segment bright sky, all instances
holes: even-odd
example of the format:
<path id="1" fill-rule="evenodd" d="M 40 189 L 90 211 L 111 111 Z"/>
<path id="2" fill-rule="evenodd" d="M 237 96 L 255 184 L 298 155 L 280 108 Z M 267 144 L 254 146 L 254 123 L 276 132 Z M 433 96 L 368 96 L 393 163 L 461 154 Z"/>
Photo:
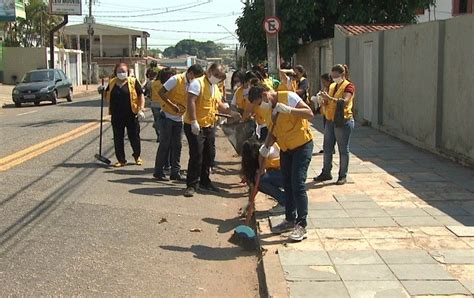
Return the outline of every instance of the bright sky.
<path id="1" fill-rule="evenodd" d="M 114 0 L 96 0 L 93 9 L 93 16 L 96 16 L 96 23 L 115 25 L 134 29 L 147 31 L 152 36 L 148 41 L 149 47 L 162 49 L 175 44 L 182 39 L 190 38 L 201 41 L 211 40 L 220 43 L 233 47 L 239 42 L 218 23 L 234 33 L 237 28 L 235 21 L 242 12 L 243 5 L 240 0 L 174 0 L 170 1 L 160 0 L 144 0 L 136 1 Z M 69 24 L 83 23 L 83 18 L 88 14 L 88 0 L 83 0 L 83 16 L 70 16 Z"/>

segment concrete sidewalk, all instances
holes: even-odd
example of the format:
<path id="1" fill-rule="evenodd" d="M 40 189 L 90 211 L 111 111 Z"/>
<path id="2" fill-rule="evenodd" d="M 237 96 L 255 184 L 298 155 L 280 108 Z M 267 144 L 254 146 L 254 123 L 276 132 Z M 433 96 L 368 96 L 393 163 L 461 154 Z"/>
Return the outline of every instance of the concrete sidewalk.
<path id="1" fill-rule="evenodd" d="M 275 297 L 385 297 L 407 297 L 455 295 L 472 297 L 474 288 L 474 171 L 427 152 L 418 149 L 371 128 L 358 126 L 353 133 L 350 166 L 350 183 L 338 187 L 332 183 L 314 184 L 312 178 L 320 173 L 323 155 L 315 153 L 310 167 L 308 180 L 309 196 L 309 214 L 308 239 L 300 243 L 287 243 L 286 235 L 278 236 L 270 234 L 270 225 L 278 224 L 285 216 L 268 210 L 276 203 L 260 195 L 257 204 L 260 239 L 263 250 L 263 263 L 269 295 Z M 315 125 L 315 152 L 319 152 L 322 145 L 321 122 Z M 338 158 L 336 153 L 334 161 L 333 177 L 337 178 Z"/>
<path id="2" fill-rule="evenodd" d="M 0 84 L 0 107 L 2 107 L 6 105 L 13 105 L 12 96 L 12 91 L 15 86 L 13 85 L 6 85 Z M 74 93 L 73 91 L 73 96 L 77 98 L 84 97 L 97 94 L 97 89 L 99 85 L 89 85 L 87 89 L 85 84 L 80 86 L 75 86 L 73 87 Z"/>

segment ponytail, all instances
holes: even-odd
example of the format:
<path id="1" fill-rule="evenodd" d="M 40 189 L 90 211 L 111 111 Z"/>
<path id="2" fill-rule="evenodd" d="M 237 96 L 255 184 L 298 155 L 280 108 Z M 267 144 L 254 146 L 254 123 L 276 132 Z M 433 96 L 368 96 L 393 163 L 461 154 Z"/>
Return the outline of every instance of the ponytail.
<path id="1" fill-rule="evenodd" d="M 333 66 L 331 70 L 332 71 L 338 72 L 340 74 L 344 74 L 346 80 L 349 80 L 349 69 L 347 65 L 345 64 L 337 64 Z"/>

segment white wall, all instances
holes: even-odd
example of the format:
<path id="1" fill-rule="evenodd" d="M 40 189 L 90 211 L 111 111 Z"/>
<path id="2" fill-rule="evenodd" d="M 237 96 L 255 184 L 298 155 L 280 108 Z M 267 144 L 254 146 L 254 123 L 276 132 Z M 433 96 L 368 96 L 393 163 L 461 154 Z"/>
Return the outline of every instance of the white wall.
<path id="1" fill-rule="evenodd" d="M 46 53 L 45 48 L 32 48 L 10 47 L 4 47 L 3 53 L 4 69 L 4 84 L 15 84 L 15 82 L 12 78 L 13 75 L 17 76 L 17 82 L 20 82 L 25 73 L 31 70 L 39 68 L 47 68 Z"/>
<path id="2" fill-rule="evenodd" d="M 419 23 L 424 22 L 447 19 L 452 18 L 452 0 L 437 0 L 436 5 L 432 6 L 431 6 L 430 10 L 426 9 L 424 15 L 421 15 L 417 17 L 417 19 Z"/>
<path id="3" fill-rule="evenodd" d="M 106 57 L 120 57 L 125 56 L 128 57 L 130 53 L 128 53 L 129 47 L 129 40 L 128 36 L 102 36 L 102 50 Z M 94 57 L 100 57 L 99 41 L 93 43 L 92 52 Z M 124 49 L 126 51 L 124 56 Z"/>

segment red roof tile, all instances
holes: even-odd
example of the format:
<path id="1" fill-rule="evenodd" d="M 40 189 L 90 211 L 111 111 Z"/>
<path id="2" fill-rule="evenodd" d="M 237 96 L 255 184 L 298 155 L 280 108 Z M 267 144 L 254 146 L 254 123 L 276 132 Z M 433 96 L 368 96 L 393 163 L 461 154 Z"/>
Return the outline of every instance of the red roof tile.
<path id="1" fill-rule="evenodd" d="M 354 25 L 343 25 L 337 24 L 336 27 L 337 28 L 341 31 L 347 35 L 357 35 L 361 34 L 366 33 L 381 31 L 393 29 L 397 29 L 401 28 L 405 26 L 405 24 L 376 24 Z"/>

